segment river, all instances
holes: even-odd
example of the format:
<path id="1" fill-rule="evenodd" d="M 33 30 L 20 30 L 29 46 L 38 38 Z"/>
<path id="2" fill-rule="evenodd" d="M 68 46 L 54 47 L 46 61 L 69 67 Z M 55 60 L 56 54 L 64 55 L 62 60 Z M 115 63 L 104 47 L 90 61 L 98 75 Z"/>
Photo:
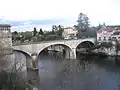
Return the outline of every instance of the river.
<path id="1" fill-rule="evenodd" d="M 65 60 L 63 56 L 62 58 L 61 55 L 55 56 L 43 53 L 41 53 L 40 57 L 39 55 L 38 65 L 39 69 L 40 85 L 40 90 L 120 90 L 120 68 L 114 64 L 108 62 L 110 62 L 111 61 L 98 57 L 88 57 L 84 59 L 82 59 L 82 57 L 75 60 Z"/>

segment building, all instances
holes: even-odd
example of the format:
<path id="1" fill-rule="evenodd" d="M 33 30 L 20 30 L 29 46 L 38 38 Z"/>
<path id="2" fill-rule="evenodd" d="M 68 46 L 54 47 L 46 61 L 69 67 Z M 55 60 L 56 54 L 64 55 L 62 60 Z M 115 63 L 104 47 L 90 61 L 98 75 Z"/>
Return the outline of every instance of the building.
<path id="1" fill-rule="evenodd" d="M 0 24 L 0 48 L 2 52 L 0 52 L 0 54 L 11 54 L 12 52 L 12 41 L 11 32 L 10 28 L 11 26 L 7 24 Z"/>
<path id="2" fill-rule="evenodd" d="M 11 26 L 7 24 L 0 24 L 0 71 L 3 70 L 8 70 L 6 71 L 13 70 L 14 64 L 14 58 L 12 46 L 12 41 L 11 32 L 10 28 Z"/>
<path id="3" fill-rule="evenodd" d="M 62 37 L 65 39 L 76 39 L 77 30 L 75 28 L 71 27 L 66 27 L 68 28 L 64 28 L 64 30 L 62 34 Z"/>
<path id="4" fill-rule="evenodd" d="M 110 41 L 115 40 L 120 40 L 120 28 L 111 26 L 107 26 L 107 27 L 102 28 L 98 31 L 97 32 L 97 41 L 100 42 Z"/>

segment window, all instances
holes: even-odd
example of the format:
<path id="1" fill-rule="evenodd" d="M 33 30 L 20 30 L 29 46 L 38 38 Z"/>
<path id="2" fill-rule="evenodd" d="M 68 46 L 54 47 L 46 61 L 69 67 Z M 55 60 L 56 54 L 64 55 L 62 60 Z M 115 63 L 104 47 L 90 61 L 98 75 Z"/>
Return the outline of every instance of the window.
<path id="1" fill-rule="evenodd" d="M 112 40 L 116 40 L 116 37 L 112 37 Z"/>
<path id="2" fill-rule="evenodd" d="M 101 41 L 101 37 L 99 37 L 99 41 Z"/>
<path id="3" fill-rule="evenodd" d="M 108 40 L 111 40 L 111 37 L 109 37 Z"/>
<path id="4" fill-rule="evenodd" d="M 120 40 L 120 37 L 117 38 Z"/>
<path id="5" fill-rule="evenodd" d="M 104 37 L 104 40 L 106 40 L 106 37 Z"/>

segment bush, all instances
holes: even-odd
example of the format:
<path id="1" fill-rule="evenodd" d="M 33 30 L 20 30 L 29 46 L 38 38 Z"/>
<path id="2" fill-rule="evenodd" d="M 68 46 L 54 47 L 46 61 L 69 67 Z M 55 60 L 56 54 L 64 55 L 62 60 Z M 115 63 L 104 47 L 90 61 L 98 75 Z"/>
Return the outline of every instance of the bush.
<path id="1" fill-rule="evenodd" d="M 0 73 L 0 90 L 25 90 L 26 88 L 30 88 L 29 87 L 25 81 L 15 73 L 2 71 Z"/>

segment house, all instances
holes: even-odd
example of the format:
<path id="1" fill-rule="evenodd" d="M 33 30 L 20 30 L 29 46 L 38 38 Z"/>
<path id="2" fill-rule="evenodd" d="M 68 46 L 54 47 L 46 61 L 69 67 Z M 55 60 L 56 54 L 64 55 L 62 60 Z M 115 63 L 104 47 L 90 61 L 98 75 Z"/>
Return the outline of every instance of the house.
<path id="1" fill-rule="evenodd" d="M 97 32 L 97 41 L 100 42 L 109 41 L 116 40 L 120 40 L 120 28 L 116 26 L 107 26 L 102 28 L 98 31 Z"/>
<path id="2" fill-rule="evenodd" d="M 62 34 L 62 37 L 65 39 L 76 39 L 77 30 L 73 27 L 67 27 L 65 28 L 64 29 L 64 30 Z"/>

